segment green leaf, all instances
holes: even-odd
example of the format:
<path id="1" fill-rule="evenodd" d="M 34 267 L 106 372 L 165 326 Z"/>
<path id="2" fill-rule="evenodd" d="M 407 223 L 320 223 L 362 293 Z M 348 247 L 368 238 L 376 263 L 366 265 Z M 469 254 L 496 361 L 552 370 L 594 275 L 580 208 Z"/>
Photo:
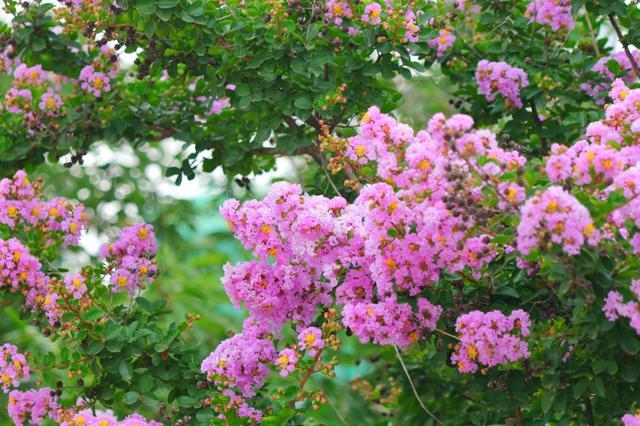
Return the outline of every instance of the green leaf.
<path id="1" fill-rule="evenodd" d="M 585 391 L 586 391 L 589 386 L 589 382 L 585 379 L 581 379 L 573 386 L 573 390 L 572 390 L 574 398 L 579 399 L 582 395 Z"/>
<path id="2" fill-rule="evenodd" d="M 151 15 L 151 14 L 155 13 L 157 9 L 156 4 L 154 0 L 141 0 L 136 3 L 135 7 L 138 12 L 143 16 Z"/>
<path id="3" fill-rule="evenodd" d="M 149 313 L 154 313 L 155 311 L 153 304 L 146 299 L 142 297 L 137 297 L 136 299 L 136 303 L 142 308 Z"/>
<path id="4" fill-rule="evenodd" d="M 312 101 L 308 95 L 303 94 L 297 98 L 296 99 L 294 103 L 295 106 L 300 109 L 307 110 L 312 108 Z"/>
<path id="5" fill-rule="evenodd" d="M 139 397 L 138 393 L 134 391 L 130 391 L 126 393 L 125 392 L 122 402 L 128 405 L 131 405 L 138 401 Z"/>
<path id="6" fill-rule="evenodd" d="M 132 375 L 132 367 L 129 362 L 129 360 L 121 359 L 118 365 L 118 370 L 123 379 L 127 379 L 125 380 L 131 379 Z"/>
<path id="7" fill-rule="evenodd" d="M 635 355 L 638 353 L 639 347 L 637 340 L 633 338 L 627 337 L 629 336 L 622 336 L 620 339 L 620 344 L 623 351 L 630 355 Z"/>
<path id="8" fill-rule="evenodd" d="M 181 396 L 177 398 L 177 402 L 179 406 L 184 407 L 192 407 L 194 404 L 195 400 L 193 397 L 187 396 Z"/>
<path id="9" fill-rule="evenodd" d="M 99 353 L 104 348 L 104 344 L 101 342 L 96 341 L 92 341 L 87 347 L 85 352 L 89 355 L 95 355 Z"/>
<path id="10" fill-rule="evenodd" d="M 177 5 L 178 4 L 178 0 L 157 0 L 157 6 L 162 9 L 168 9 L 173 7 Z"/>

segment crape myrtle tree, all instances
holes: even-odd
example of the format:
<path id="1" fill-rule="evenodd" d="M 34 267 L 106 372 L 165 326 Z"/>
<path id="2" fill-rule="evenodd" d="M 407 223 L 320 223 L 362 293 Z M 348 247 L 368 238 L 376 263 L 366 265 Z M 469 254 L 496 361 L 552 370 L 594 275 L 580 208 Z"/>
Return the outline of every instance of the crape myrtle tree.
<path id="1" fill-rule="evenodd" d="M 351 340 L 379 348 L 379 354 L 364 360 L 372 372 L 351 382 L 376 408 L 379 424 L 638 424 L 640 303 L 638 211 L 640 119 L 638 2 L 545 0 L 519 1 L 220 1 L 152 0 L 107 2 L 71 0 L 60 4 L 4 2 L 10 20 L 0 29 L 1 151 L 5 178 L 0 185 L 0 284 L 4 304 L 21 307 L 45 335 L 65 346 L 60 355 L 37 358 L 7 342 L 0 358 L 0 384 L 8 395 L 7 413 L 15 424 L 97 424 L 309 424 L 334 398 L 314 382 L 315 375 L 336 376 L 342 351 Z M 95 142 L 138 146 L 171 137 L 183 141 L 193 153 L 165 171 L 177 181 L 220 167 L 232 175 L 270 170 L 277 155 L 308 155 L 316 164 L 312 194 L 297 184 L 275 183 L 262 201 L 226 201 L 220 212 L 239 241 L 255 256 L 252 261 L 225 265 L 222 283 L 231 300 L 249 313 L 241 331 L 218 345 L 205 360 L 182 336 L 198 319 L 197 313 L 177 322 L 166 321 L 165 301 L 151 301 L 140 295 L 159 273 L 152 225 L 127 226 L 82 269 L 66 271 L 59 266 L 60 255 L 75 246 L 90 218 L 79 203 L 43 194 L 41 182 L 20 169 L 63 157 L 71 168 Z M 415 130 L 390 115 L 400 100 L 392 80 L 417 75 L 445 82 L 449 102 L 461 113 L 448 118 L 439 113 Z M 56 383 L 54 371 L 65 371 L 73 385 Z"/>

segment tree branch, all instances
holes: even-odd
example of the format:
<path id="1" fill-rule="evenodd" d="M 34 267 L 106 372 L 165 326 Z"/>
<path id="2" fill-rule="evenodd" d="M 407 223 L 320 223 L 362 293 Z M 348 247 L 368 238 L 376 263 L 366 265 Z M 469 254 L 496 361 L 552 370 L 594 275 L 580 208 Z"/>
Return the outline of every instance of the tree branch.
<path id="1" fill-rule="evenodd" d="M 625 42 L 623 35 L 613 13 L 609 13 L 608 16 L 609 20 L 613 27 L 616 33 L 619 40 L 622 45 L 625 52 L 637 77 L 640 79 L 640 69 L 633 56 L 630 51 L 628 43 Z"/>
<path id="2" fill-rule="evenodd" d="M 435 422 L 442 425 L 444 423 L 440 420 L 425 406 L 420 397 L 414 385 L 411 377 L 405 365 L 399 350 L 397 346 L 393 345 L 396 355 L 399 361 L 408 380 L 415 397 L 423 411 L 429 415 Z"/>

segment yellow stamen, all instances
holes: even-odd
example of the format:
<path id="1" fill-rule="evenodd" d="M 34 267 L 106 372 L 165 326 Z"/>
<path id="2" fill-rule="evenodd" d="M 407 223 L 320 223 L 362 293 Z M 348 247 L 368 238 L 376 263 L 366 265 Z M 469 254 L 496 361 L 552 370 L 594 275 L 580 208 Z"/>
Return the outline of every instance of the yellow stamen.
<path id="1" fill-rule="evenodd" d="M 123 287 L 125 287 L 127 284 L 127 278 L 124 276 L 120 276 L 117 278 L 117 282 L 118 286 Z"/>
<path id="2" fill-rule="evenodd" d="M 9 217 L 14 218 L 18 215 L 18 209 L 14 206 L 10 205 L 7 210 L 7 213 Z"/>
<path id="3" fill-rule="evenodd" d="M 584 235 L 587 237 L 588 237 L 595 231 L 595 227 L 592 223 L 588 223 L 590 224 L 586 225 L 583 231 Z"/>
<path id="4" fill-rule="evenodd" d="M 305 340 L 304 340 L 307 345 L 311 345 L 315 342 L 316 338 L 316 337 L 313 333 L 309 333 L 305 336 Z"/>

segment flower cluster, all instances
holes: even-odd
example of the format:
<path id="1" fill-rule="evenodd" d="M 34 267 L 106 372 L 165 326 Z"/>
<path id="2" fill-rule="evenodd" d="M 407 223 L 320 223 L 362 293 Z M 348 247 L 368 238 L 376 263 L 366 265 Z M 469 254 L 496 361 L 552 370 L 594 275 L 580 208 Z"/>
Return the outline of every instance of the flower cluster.
<path id="1" fill-rule="evenodd" d="M 85 279 L 80 274 L 76 273 L 74 274 L 67 274 L 64 279 L 65 286 L 68 293 L 72 295 L 76 299 L 81 299 L 87 290 Z"/>
<path id="2" fill-rule="evenodd" d="M 640 426 L 640 412 L 635 413 L 637 414 L 628 414 L 624 415 L 621 419 L 623 426 Z"/>
<path id="3" fill-rule="evenodd" d="M 631 327 L 640 335 L 640 302 L 640 280 L 633 280 L 629 289 L 631 294 L 634 299 L 625 303 L 623 295 L 617 291 L 611 291 L 607 294 L 603 308 L 605 315 L 609 321 L 616 321 L 618 318 L 623 317 L 629 319 Z"/>
<path id="4" fill-rule="evenodd" d="M 41 310 L 46 314 L 51 324 L 55 323 L 61 315 L 61 309 L 57 304 L 58 294 L 49 286 L 49 278 L 42 272 L 40 263 L 37 258 L 31 255 L 28 249 L 16 239 L 0 240 L 0 288 L 5 289 L 10 292 L 23 294 L 25 298 L 25 306 L 33 311 Z"/>
<path id="5" fill-rule="evenodd" d="M 268 339 L 268 334 L 263 325 L 258 324 L 250 318 L 245 321 L 244 328 L 242 332 L 222 342 L 201 364 L 201 370 L 208 375 L 209 379 L 222 388 L 236 387 L 245 398 L 255 395 L 255 388 L 263 386 L 264 379 L 269 373 L 269 366 L 276 358 L 276 352 L 272 341 Z"/>
<path id="6" fill-rule="evenodd" d="M 545 248 L 547 244 L 561 244 L 564 252 L 570 255 L 578 255 L 585 241 L 591 245 L 597 244 L 600 238 L 600 233 L 594 225 L 588 211 L 577 199 L 560 187 L 552 186 L 542 193 L 530 198 L 522 208 L 520 224 L 517 229 L 517 246 L 519 251 L 524 254 L 528 254 L 536 247 Z"/>
<path id="7" fill-rule="evenodd" d="M 138 413 L 131 414 L 122 420 L 118 420 L 116 416 L 108 412 L 102 412 L 98 411 L 94 413 L 90 409 L 85 409 L 75 413 L 68 414 L 66 413 L 60 416 L 60 426 L 162 426 L 161 422 L 150 421 Z"/>
<path id="8" fill-rule="evenodd" d="M 103 73 L 95 70 L 92 65 L 86 65 L 81 71 L 79 75 L 79 82 L 82 89 L 96 97 L 101 97 L 103 93 L 107 92 L 111 90 L 110 81 L 109 77 Z"/>
<path id="9" fill-rule="evenodd" d="M 29 370 L 29 366 L 23 354 L 19 353 L 16 347 L 8 343 L 4 343 L 0 348 L 0 379 L 2 388 L 5 393 L 9 391 L 9 389 L 18 387 L 21 381 L 28 381 L 30 377 Z"/>
<path id="10" fill-rule="evenodd" d="M 530 320 L 528 314 L 521 310 L 515 310 L 508 317 L 499 311 L 493 311 L 485 313 L 478 311 L 473 311 L 459 317 L 456 322 L 456 330 L 459 334 L 459 341 L 451 358 L 452 363 L 457 366 L 458 370 L 463 373 L 475 373 L 479 365 L 491 367 L 512 362 L 529 357 L 528 345 L 521 339 L 529 335 Z"/>
<path id="11" fill-rule="evenodd" d="M 286 377 L 292 372 L 294 371 L 299 359 L 297 353 L 293 349 L 289 348 L 285 348 L 278 354 L 277 363 L 277 367 L 279 368 L 281 377 Z"/>
<path id="12" fill-rule="evenodd" d="M 55 392 L 51 389 L 46 387 L 36 390 L 33 389 L 25 391 L 15 390 L 9 393 L 8 408 L 8 413 L 16 426 L 22 426 L 26 424 L 42 425 L 45 420 L 50 419 L 57 420 L 58 401 Z"/>
<path id="13" fill-rule="evenodd" d="M 627 162 L 627 158 L 619 151 L 605 144 L 590 143 L 586 141 L 580 141 L 570 147 L 554 144 L 550 147 L 552 154 L 546 162 L 546 172 L 550 180 L 555 183 L 571 178 L 577 185 L 599 184 L 603 182 L 609 182 L 622 171 Z"/>
<path id="14" fill-rule="evenodd" d="M 0 100 L 0 114 L 4 109 L 7 113 L 22 117 L 22 124 L 31 132 L 41 131 L 51 120 L 60 118 L 66 115 L 65 105 L 70 95 L 63 89 L 76 85 L 97 98 L 111 89 L 111 82 L 119 72 L 118 57 L 114 49 L 104 45 L 98 49 L 91 50 L 85 45 L 84 52 L 93 54 L 94 58 L 91 64 L 85 66 L 79 74 L 77 80 L 45 70 L 40 64 L 28 66 L 16 58 L 11 58 L 13 48 L 10 46 L 0 53 L 0 72 L 9 75 L 11 85 L 4 95 L 4 99 Z"/>
<path id="15" fill-rule="evenodd" d="M 153 282 L 157 269 L 155 257 L 157 249 L 156 237 L 153 231 L 153 226 L 149 224 L 140 224 L 124 228 L 120 232 L 116 242 L 102 246 L 99 254 L 108 261 L 108 268 L 111 273 L 110 281 L 113 293 L 125 289 L 130 296 L 145 288 L 145 284 Z"/>
<path id="16" fill-rule="evenodd" d="M 309 327 L 302 330 L 298 333 L 298 340 L 299 348 L 307 351 L 312 357 L 316 356 L 320 353 L 324 346 L 324 342 L 321 330 L 316 327 Z"/>
<path id="17" fill-rule="evenodd" d="M 77 244 L 82 231 L 87 226 L 87 216 L 82 205 L 74 205 L 64 198 L 59 197 L 46 201 L 41 198 L 41 184 L 30 182 L 24 171 L 17 171 L 13 177 L 0 180 L 0 223 L 8 226 L 13 229 L 26 226 L 34 227 L 46 234 L 51 243 L 61 238 L 65 246 Z"/>
<path id="18" fill-rule="evenodd" d="M 580 87 L 590 96 L 595 99 L 598 104 L 603 105 L 605 102 L 605 96 L 611 87 L 611 83 L 618 78 L 610 69 L 608 63 L 615 62 L 623 75 L 619 77 L 624 83 L 631 84 L 637 77 L 634 72 L 631 62 L 625 51 L 620 51 L 616 53 L 599 59 L 591 69 L 591 71 L 597 74 L 600 80 L 605 80 L 600 82 L 594 81 L 582 83 Z M 640 50 L 634 50 L 631 54 L 636 63 L 640 63 Z"/>
<path id="19" fill-rule="evenodd" d="M 414 313 L 409 304 L 399 303 L 390 298 L 383 303 L 365 303 L 347 304 L 343 311 L 343 323 L 364 343 L 371 342 L 382 345 L 391 344 L 396 344 L 401 347 L 405 347 L 419 340 L 422 332 L 433 330 L 442 312 L 442 308 L 432 304 L 426 299 L 422 298 L 417 300 L 418 312 Z"/>
<path id="20" fill-rule="evenodd" d="M 511 66 L 504 62 L 491 62 L 486 60 L 482 60 L 478 63 L 475 75 L 479 88 L 480 93 L 484 95 L 488 101 L 493 102 L 497 94 L 501 94 L 504 98 L 508 106 L 512 104 L 518 108 L 522 108 L 522 102 L 520 98 L 520 90 L 528 86 L 529 82 L 526 74 L 522 69 Z"/>
<path id="21" fill-rule="evenodd" d="M 436 55 L 438 58 L 442 57 L 451 46 L 455 43 L 456 39 L 455 35 L 449 30 L 445 29 L 440 29 L 438 36 L 432 39 L 428 40 L 428 45 L 432 48 L 436 48 Z"/>
<path id="22" fill-rule="evenodd" d="M 414 11 L 413 7 L 408 7 L 406 2 L 388 0 L 384 2 L 357 3 L 341 0 L 327 0 L 324 15 L 327 20 L 336 26 L 344 28 L 350 35 L 354 36 L 360 33 L 363 28 L 369 26 L 383 27 L 394 40 L 403 43 L 409 42 L 413 43 L 418 41 L 420 33 L 420 28 L 418 20 L 419 12 Z"/>
<path id="23" fill-rule="evenodd" d="M 358 134 L 346 140 L 328 135 L 321 143 L 339 153 L 344 164 L 355 169 L 369 164 L 380 181 L 363 186 L 352 204 L 341 197 L 330 198 L 303 194 L 299 185 L 280 182 L 272 185 L 264 199 L 241 202 L 229 200 L 221 207 L 221 213 L 240 242 L 255 255 L 255 260 L 225 267 L 222 281 L 232 301 L 247 308 L 250 314 L 242 332 L 223 342 L 202 364 L 202 370 L 221 388 L 233 393 L 232 401 L 249 416 L 255 414 L 242 399 L 253 396 L 273 365 L 285 377 L 294 370 L 305 353 L 311 358 L 320 357 L 332 340 L 330 334 L 312 325 L 320 308 L 342 309 L 341 324 L 362 341 L 406 347 L 434 331 L 443 309 L 429 301 L 426 295 L 445 269 L 454 272 L 468 269 L 470 276 L 480 277 L 484 268 L 497 254 L 488 233 L 473 233 L 474 216 L 468 213 L 477 210 L 485 182 L 522 167 L 526 161 L 519 153 L 499 148 L 494 133 L 473 129 L 473 121 L 469 116 L 457 115 L 447 119 L 441 114 L 432 117 L 427 130 L 418 133 L 373 106 L 362 118 Z M 278 335 L 286 322 L 292 322 L 298 334 L 297 344 L 277 351 L 270 336 Z M 505 209 L 513 209 L 524 200 L 524 189 L 513 182 L 504 182 Z"/>
<path id="24" fill-rule="evenodd" d="M 6 73 L 11 79 L 11 85 L 4 95 L 4 101 L 0 103 L 0 111 L 4 110 L 8 113 L 14 115 L 21 115 L 27 128 L 34 128 L 36 124 L 42 122 L 45 118 L 56 118 L 63 103 L 62 96 L 62 84 L 66 82 L 66 78 L 44 70 L 41 65 L 28 66 L 15 58 L 11 60 L 10 56 L 13 48 L 9 46 L 0 55 L 0 73 Z"/>
<path id="25" fill-rule="evenodd" d="M 553 31 L 558 31 L 568 29 L 572 29 L 574 25 L 572 14 L 572 7 L 571 0 L 532 0 L 529 4 L 525 13 L 530 18 L 531 22 L 536 22 L 545 25 L 550 25 Z"/>

